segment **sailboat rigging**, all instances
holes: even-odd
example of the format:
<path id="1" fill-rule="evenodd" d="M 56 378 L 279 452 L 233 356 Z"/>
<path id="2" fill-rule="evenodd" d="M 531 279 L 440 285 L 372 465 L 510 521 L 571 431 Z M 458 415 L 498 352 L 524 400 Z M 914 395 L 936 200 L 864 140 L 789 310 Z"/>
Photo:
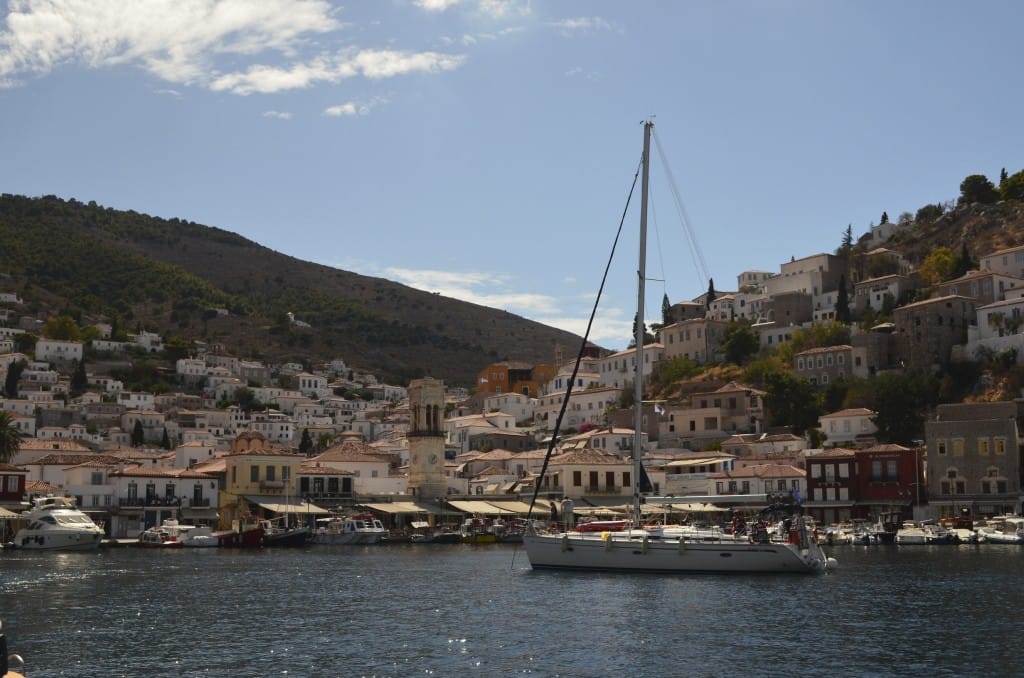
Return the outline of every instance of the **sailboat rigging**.
<path id="1" fill-rule="evenodd" d="M 807 523 L 800 505 L 769 506 L 765 515 L 784 511 L 790 514 L 783 522 L 786 528 L 780 538 L 772 539 L 763 531 L 749 536 L 719 535 L 714 538 L 685 527 L 644 528 L 642 518 L 641 480 L 645 474 L 642 464 L 644 303 L 645 297 L 650 144 L 653 122 L 645 121 L 641 175 L 640 226 L 635 334 L 634 387 L 634 420 L 631 481 L 632 499 L 630 524 L 622 529 L 611 528 L 602 532 L 586 530 L 541 531 L 533 521 L 522 540 L 533 569 L 552 569 L 682 573 L 693 572 L 726 573 L 788 572 L 801 573 L 823 572 L 833 563 L 820 548 Z M 584 351 L 596 308 L 596 302 L 574 369 L 541 471 L 544 476 L 558 436 L 558 431 Z M 537 478 L 532 503 L 536 503 L 541 483 Z"/>

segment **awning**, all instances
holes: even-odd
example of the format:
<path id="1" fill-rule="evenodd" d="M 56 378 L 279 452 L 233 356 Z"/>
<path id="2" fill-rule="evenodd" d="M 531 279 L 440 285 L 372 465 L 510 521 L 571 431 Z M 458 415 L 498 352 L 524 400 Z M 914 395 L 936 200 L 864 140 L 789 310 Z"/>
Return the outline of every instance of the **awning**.
<path id="1" fill-rule="evenodd" d="M 516 514 L 516 511 L 507 510 L 486 501 L 448 501 L 449 505 L 458 510 L 467 513 L 472 513 L 484 515 Z"/>
<path id="2" fill-rule="evenodd" d="M 410 526 L 414 529 L 421 529 L 426 528 L 430 526 L 430 522 L 420 521 L 411 521 Z"/>
<path id="3" fill-rule="evenodd" d="M 523 515 L 528 515 L 530 508 L 529 503 L 520 501 L 488 501 L 491 505 L 507 511 Z M 549 504 L 538 501 L 535 505 L 533 513 L 536 515 L 549 513 Z"/>
<path id="4" fill-rule="evenodd" d="M 301 501 L 287 502 L 281 502 L 280 498 L 254 497 L 248 496 L 244 498 L 250 502 L 255 503 L 264 509 L 276 513 L 328 514 L 329 511 L 310 503 Z"/>
<path id="5" fill-rule="evenodd" d="M 0 519 L 8 519 L 15 518 L 19 517 L 17 513 L 12 512 L 4 508 L 0 507 Z"/>
<path id="6" fill-rule="evenodd" d="M 730 509 L 719 507 L 709 503 L 697 502 L 689 503 L 657 504 L 643 504 L 641 508 L 643 513 L 648 514 L 653 514 L 665 512 L 728 512 Z"/>
<path id="7" fill-rule="evenodd" d="M 704 465 L 726 461 L 730 461 L 735 458 L 731 456 L 720 456 L 716 457 L 708 457 L 692 459 L 679 460 L 671 461 L 664 465 L 667 467 L 680 467 L 698 465 Z"/>
<path id="8" fill-rule="evenodd" d="M 398 502 L 366 503 L 360 504 L 358 506 L 383 513 L 394 514 L 427 513 L 436 515 L 440 513 L 439 508 L 424 504 L 400 501 Z"/>

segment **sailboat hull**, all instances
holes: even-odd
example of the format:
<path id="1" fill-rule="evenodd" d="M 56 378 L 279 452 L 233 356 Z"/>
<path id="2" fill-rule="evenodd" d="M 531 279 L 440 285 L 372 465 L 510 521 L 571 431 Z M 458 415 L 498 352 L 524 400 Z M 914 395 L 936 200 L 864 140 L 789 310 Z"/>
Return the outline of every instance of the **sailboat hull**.
<path id="1" fill-rule="evenodd" d="M 524 545 L 533 569 L 618 571 L 644 573 L 815 573 L 825 571 L 827 559 L 815 543 L 804 549 L 794 544 L 775 543 L 757 544 L 739 542 L 713 543 L 646 539 L 636 534 L 632 537 L 607 535 L 588 537 L 570 533 L 561 534 L 524 536 Z"/>

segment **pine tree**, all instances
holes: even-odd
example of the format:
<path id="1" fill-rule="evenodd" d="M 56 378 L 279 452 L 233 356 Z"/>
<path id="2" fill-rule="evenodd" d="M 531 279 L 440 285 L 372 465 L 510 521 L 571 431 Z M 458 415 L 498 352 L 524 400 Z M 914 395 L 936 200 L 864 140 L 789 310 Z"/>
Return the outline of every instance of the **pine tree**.
<path id="1" fill-rule="evenodd" d="M 84 362 L 84 360 L 78 362 L 74 371 L 71 377 L 70 387 L 73 394 L 78 395 L 85 391 L 88 385 L 88 380 Z"/>
<path id="2" fill-rule="evenodd" d="M 309 457 L 313 447 L 313 441 L 308 429 L 304 428 L 302 434 L 299 446 L 298 448 L 300 453 Z"/>
<path id="3" fill-rule="evenodd" d="M 166 426 L 163 430 L 161 442 L 161 447 L 166 450 L 171 450 L 171 443 Z"/>
<path id="4" fill-rule="evenodd" d="M 852 248 L 853 242 L 852 229 L 852 225 L 848 225 L 843 235 L 841 247 L 844 251 Z"/>
<path id="5" fill-rule="evenodd" d="M 845 278 L 845 275 L 841 275 L 839 282 L 839 287 L 837 295 L 836 307 L 836 318 L 839 322 L 848 323 L 851 321 L 851 315 L 848 295 Z"/>
<path id="6" fill-rule="evenodd" d="M 130 442 L 133 447 L 140 447 L 144 442 L 145 436 L 143 427 L 140 420 L 136 420 L 131 435 Z"/>
<path id="7" fill-rule="evenodd" d="M 709 281 L 709 285 L 706 300 L 706 307 L 710 308 L 711 303 L 716 299 L 716 293 L 714 288 L 713 277 Z"/>
<path id="8" fill-rule="evenodd" d="M 880 224 L 885 224 L 889 222 L 889 218 L 887 212 L 883 211 L 880 222 Z"/>
<path id="9" fill-rule="evenodd" d="M 667 293 L 665 293 L 663 297 L 662 306 L 662 319 L 663 325 L 667 326 L 672 323 L 671 314 L 671 305 Z"/>

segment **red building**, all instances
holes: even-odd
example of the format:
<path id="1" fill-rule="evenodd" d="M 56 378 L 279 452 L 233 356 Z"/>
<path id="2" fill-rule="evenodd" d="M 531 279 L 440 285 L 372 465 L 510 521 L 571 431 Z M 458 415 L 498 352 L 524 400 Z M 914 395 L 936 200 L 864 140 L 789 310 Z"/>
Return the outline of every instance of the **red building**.
<path id="1" fill-rule="evenodd" d="M 913 449 L 893 444 L 887 444 L 856 451 L 857 478 L 855 518 L 874 519 L 881 513 L 897 509 L 902 510 L 904 519 L 912 519 L 912 507 L 921 504 L 924 499 L 924 448 Z"/>
<path id="2" fill-rule="evenodd" d="M 5 543 L 13 538 L 13 534 L 10 534 L 10 516 L 7 512 L 18 514 L 27 507 L 24 503 L 26 496 L 26 480 L 29 470 L 9 464 L 0 464 L 0 543 Z"/>
<path id="3" fill-rule="evenodd" d="M 807 458 L 807 497 L 803 504 L 818 523 L 825 524 L 847 522 L 855 519 L 874 520 L 881 514 L 897 509 L 903 512 L 904 518 L 912 518 L 912 507 L 924 502 L 924 479 L 923 449 L 912 449 L 897 445 L 887 444 L 859 450 L 837 448 Z"/>

